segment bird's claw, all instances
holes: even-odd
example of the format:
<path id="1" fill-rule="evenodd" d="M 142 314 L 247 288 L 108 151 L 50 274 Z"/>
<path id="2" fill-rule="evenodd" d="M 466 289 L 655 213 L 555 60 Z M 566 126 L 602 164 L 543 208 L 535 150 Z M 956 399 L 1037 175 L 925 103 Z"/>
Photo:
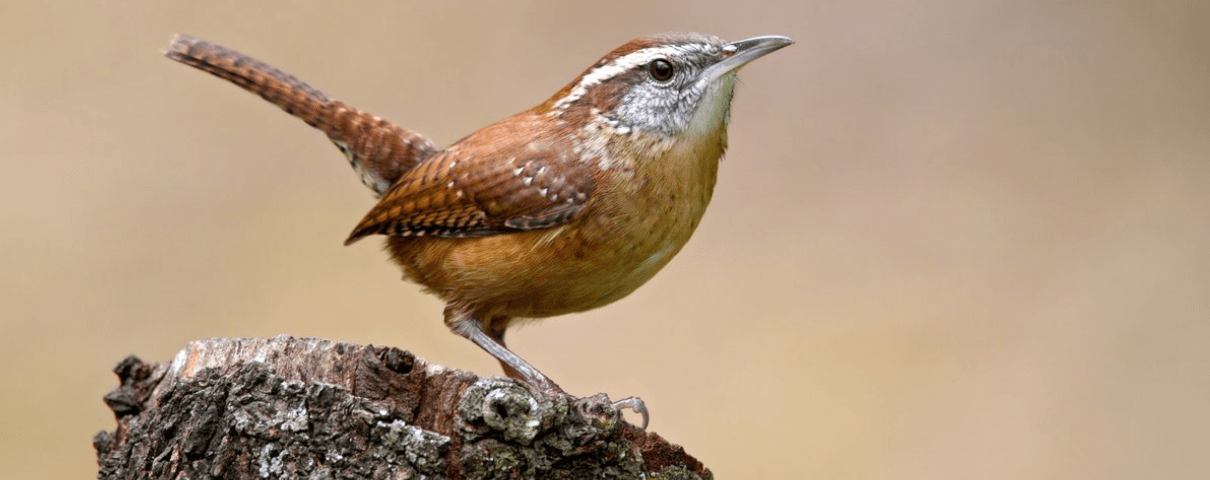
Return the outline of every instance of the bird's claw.
<path id="1" fill-rule="evenodd" d="M 616 409 L 628 408 L 641 415 L 642 421 L 641 428 L 646 431 L 649 421 L 649 413 L 642 398 L 632 396 L 613 402 L 612 406 Z"/>

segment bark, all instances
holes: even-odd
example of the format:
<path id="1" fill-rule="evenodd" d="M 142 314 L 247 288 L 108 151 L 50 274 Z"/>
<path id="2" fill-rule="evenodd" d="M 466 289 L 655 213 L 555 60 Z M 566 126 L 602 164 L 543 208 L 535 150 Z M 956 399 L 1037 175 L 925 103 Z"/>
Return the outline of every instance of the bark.
<path id="1" fill-rule="evenodd" d="M 580 399 L 536 395 L 517 381 L 501 377 L 483 377 L 429 363 L 397 348 L 354 345 L 320 339 L 281 336 L 270 339 L 214 339 L 192 342 L 170 362 L 147 364 L 131 355 L 114 369 L 122 385 L 104 397 L 117 418 L 117 428 L 94 436 L 101 479 L 305 478 L 310 479 L 389 479 L 593 478 L 710 479 L 710 471 L 679 447 L 626 422 L 604 394 Z"/>

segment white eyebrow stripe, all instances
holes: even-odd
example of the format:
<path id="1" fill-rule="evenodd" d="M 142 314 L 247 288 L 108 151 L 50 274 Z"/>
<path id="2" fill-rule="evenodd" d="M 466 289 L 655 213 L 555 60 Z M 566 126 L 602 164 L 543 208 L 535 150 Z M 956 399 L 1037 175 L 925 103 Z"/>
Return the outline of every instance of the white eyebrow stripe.
<path id="1" fill-rule="evenodd" d="M 555 102 L 552 108 L 552 112 L 564 109 L 587 93 L 588 89 L 635 67 L 644 64 L 661 57 L 670 57 L 691 50 L 702 50 L 699 46 L 692 44 L 687 45 L 668 45 L 638 50 L 617 58 L 605 65 L 595 68 L 583 76 L 578 84 L 565 96 Z"/>

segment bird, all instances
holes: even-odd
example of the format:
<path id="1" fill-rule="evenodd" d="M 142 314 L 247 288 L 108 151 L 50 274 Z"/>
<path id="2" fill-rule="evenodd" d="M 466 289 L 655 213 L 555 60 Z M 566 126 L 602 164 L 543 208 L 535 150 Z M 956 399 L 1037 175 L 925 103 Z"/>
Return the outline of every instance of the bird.
<path id="1" fill-rule="evenodd" d="M 595 309 L 625 298 L 661 270 L 690 239 L 710 203 L 724 152 L 738 70 L 754 60 L 794 43 L 788 36 L 768 35 L 730 42 L 700 33 L 666 33 L 636 38 L 607 53 L 546 100 L 529 109 L 482 128 L 444 148 L 413 131 L 347 105 L 279 69 L 233 49 L 178 33 L 164 52 L 168 58 L 223 78 L 274 104 L 327 135 L 378 200 L 347 237 L 346 246 L 373 235 L 386 236 L 386 250 L 408 279 L 445 302 L 444 323 L 455 333 L 471 341 L 501 362 L 504 372 L 542 394 L 566 395 L 557 384 L 505 346 L 505 332 L 518 323 Z M 646 429 L 649 414 L 641 399 L 631 396 L 613 404 L 640 412 Z"/>

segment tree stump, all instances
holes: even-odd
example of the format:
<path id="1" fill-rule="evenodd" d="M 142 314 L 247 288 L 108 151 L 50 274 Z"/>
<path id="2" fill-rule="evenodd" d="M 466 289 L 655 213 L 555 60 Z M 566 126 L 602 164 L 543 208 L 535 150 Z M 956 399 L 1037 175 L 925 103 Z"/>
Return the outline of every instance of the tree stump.
<path id="1" fill-rule="evenodd" d="M 402 479 L 587 478 L 710 479 L 710 471 L 679 447 L 626 422 L 604 394 L 579 399 L 536 395 L 521 383 L 502 377 L 479 377 L 469 372 L 437 366 L 397 348 L 354 345 L 321 339 L 281 336 L 270 339 L 221 338 L 192 342 L 170 362 L 147 364 L 131 355 L 114 368 L 122 385 L 104 397 L 117 418 L 117 429 L 94 436 L 101 479 L 196 479 L 211 478 Z"/>

